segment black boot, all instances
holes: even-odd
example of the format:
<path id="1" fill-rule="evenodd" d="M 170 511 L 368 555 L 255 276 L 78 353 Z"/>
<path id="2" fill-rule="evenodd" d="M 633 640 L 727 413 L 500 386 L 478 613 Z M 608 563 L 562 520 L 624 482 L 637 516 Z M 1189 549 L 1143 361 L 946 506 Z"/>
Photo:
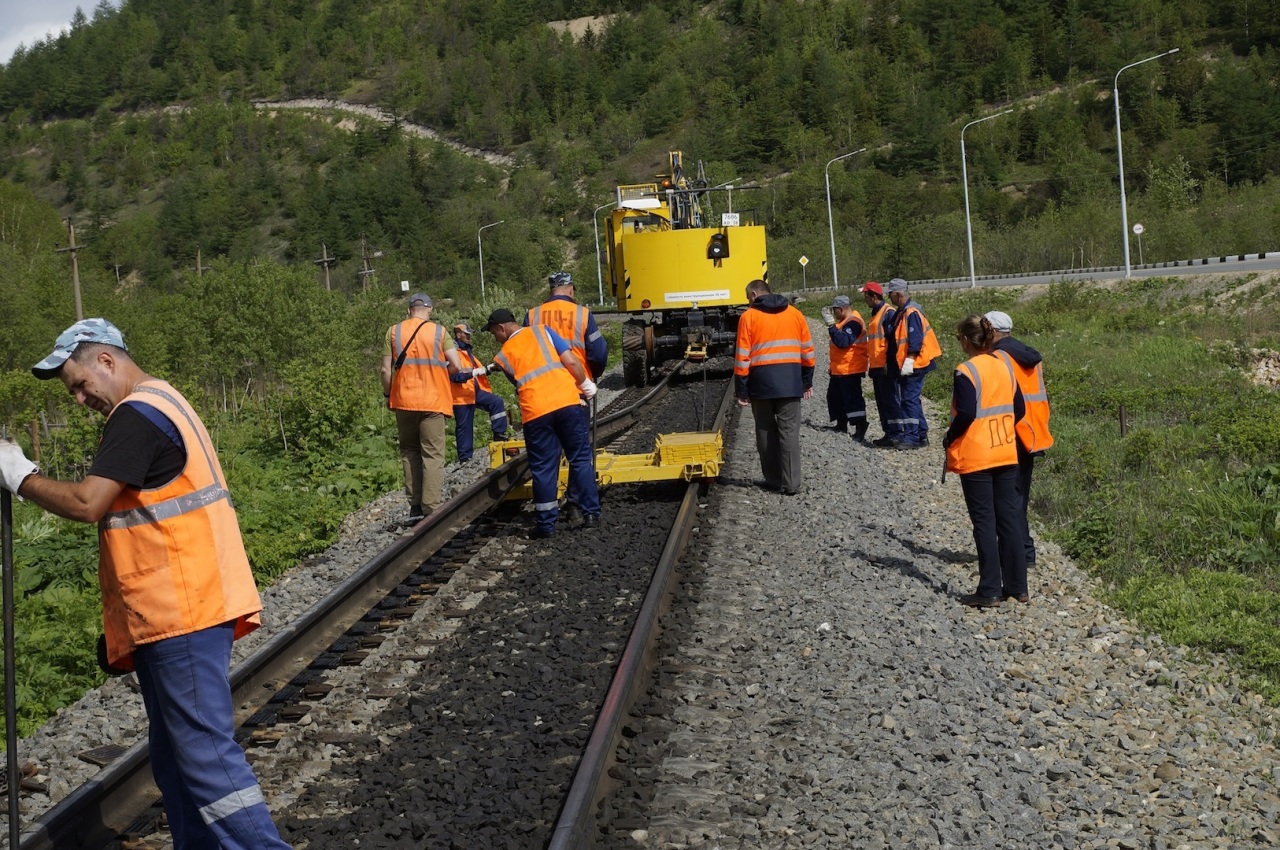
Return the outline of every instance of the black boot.
<path id="1" fill-rule="evenodd" d="M 867 443 L 865 435 L 867 431 L 867 426 L 856 427 L 853 437 L 854 441 L 860 443 Z"/>
<path id="2" fill-rule="evenodd" d="M 832 430 L 838 433 L 848 433 L 848 425 L 847 421 L 839 421 L 834 425 L 832 426 Z"/>

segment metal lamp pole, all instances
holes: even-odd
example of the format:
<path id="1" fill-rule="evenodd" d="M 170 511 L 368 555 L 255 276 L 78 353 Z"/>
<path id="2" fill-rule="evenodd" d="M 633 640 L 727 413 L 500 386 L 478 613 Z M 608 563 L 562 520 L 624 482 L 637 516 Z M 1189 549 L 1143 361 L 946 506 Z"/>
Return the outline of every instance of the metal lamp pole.
<path id="1" fill-rule="evenodd" d="M 482 305 L 487 307 L 485 292 L 483 261 L 483 254 L 481 234 L 484 229 L 504 223 L 504 220 L 503 220 L 481 226 L 478 230 L 477 235 L 479 266 L 480 281 L 482 300 Z"/>
<path id="2" fill-rule="evenodd" d="M 1124 71 L 1142 64 L 1179 52 L 1179 48 L 1174 48 L 1159 54 L 1155 55 L 1123 67 L 1116 73 L 1113 88 L 1113 97 L 1117 142 L 1117 152 L 1119 168 L 1120 198 L 1122 218 L 1122 234 L 1124 247 L 1125 273 L 1126 278 L 1131 277 L 1129 238 L 1129 231 L 1127 219 L 1127 204 L 1125 188 L 1118 83 L 1119 76 Z"/>
<path id="3" fill-rule="evenodd" d="M 595 236 L 595 241 L 597 264 L 597 270 L 599 297 L 599 305 L 603 307 L 604 301 L 603 295 L 602 274 L 602 266 L 598 228 L 598 213 L 602 210 L 616 205 L 619 201 L 615 200 L 599 206 L 593 211 L 593 225 Z"/>
<path id="4" fill-rule="evenodd" d="M 838 291 L 838 275 L 836 265 L 836 253 L 832 212 L 829 173 L 829 169 L 831 164 L 866 151 L 866 147 L 834 158 L 828 162 L 824 170 L 826 187 L 826 199 L 829 225 L 833 280 L 833 290 Z"/>
<path id="5" fill-rule="evenodd" d="M 976 288 L 976 276 L 975 272 L 969 197 L 967 181 L 967 159 L 965 150 L 964 133 L 971 126 L 1005 115 L 1009 114 L 1014 110 L 1010 109 L 1002 112 L 987 116 L 967 123 L 962 129 L 960 135 L 960 144 L 962 164 L 962 180 L 964 187 L 965 212 L 969 267 L 971 288 Z"/>

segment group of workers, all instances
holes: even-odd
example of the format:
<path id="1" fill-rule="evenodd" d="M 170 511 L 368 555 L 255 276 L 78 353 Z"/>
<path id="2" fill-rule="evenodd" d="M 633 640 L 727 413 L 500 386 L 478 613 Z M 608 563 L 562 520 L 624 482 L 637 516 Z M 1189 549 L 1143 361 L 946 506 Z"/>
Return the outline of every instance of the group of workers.
<path id="1" fill-rule="evenodd" d="M 575 302 L 572 275 L 561 270 L 548 276 L 549 298 L 518 321 L 510 309 L 493 310 L 482 330 L 492 333 L 502 348 L 490 365 L 480 364 L 471 346 L 472 329 L 463 322 L 454 326 L 452 340 L 432 318 L 433 302 L 426 294 L 411 295 L 407 318 L 388 328 L 381 366 L 382 388 L 395 417 L 411 520 L 434 511 L 442 501 L 446 425 L 452 416 L 459 461 L 471 459 L 474 443 L 473 419 L 476 406 L 487 411 L 495 438 L 505 439 L 509 429 L 502 399 L 493 393 L 487 377 L 496 367 L 516 386 L 524 438 L 533 480 L 535 522 L 532 537 L 551 537 L 559 517 L 558 474 L 561 453 L 569 460 L 570 478 L 566 493 L 570 513 L 581 517 L 582 528 L 597 527 L 601 511 L 590 439 L 590 405 L 597 389 L 593 380 L 607 368 L 607 345 L 589 309 Z"/>
<path id="2" fill-rule="evenodd" d="M 950 420 L 944 440 L 947 470 L 959 475 L 978 553 L 979 581 L 976 592 L 960 596 L 962 604 L 980 608 L 997 607 L 1005 599 L 1028 602 L 1027 568 L 1036 561 L 1027 513 L 1035 459 L 1054 443 L 1048 428 L 1049 405 L 1039 352 L 1012 337 L 1012 318 L 996 310 L 984 316 L 969 315 L 957 327 L 957 340 L 968 359 L 955 369 Z M 907 450 L 929 446 L 928 425 L 921 399 L 924 377 L 936 368 L 942 350 L 931 324 L 900 277 L 883 286 L 872 280 L 859 289 L 871 315 L 865 322 L 847 296 L 839 295 L 821 313 L 829 335 L 828 415 L 835 431 L 849 433 L 860 444 Z M 806 319 L 785 296 L 772 294 L 766 281 L 756 279 L 745 287 L 749 307 L 739 319 L 735 353 L 735 393 L 740 406 L 751 406 L 763 479 L 757 485 L 790 496 L 801 490 L 800 401 L 811 397 L 816 355 Z M 870 376 L 883 436 L 869 442 L 866 406 L 861 381 Z"/>

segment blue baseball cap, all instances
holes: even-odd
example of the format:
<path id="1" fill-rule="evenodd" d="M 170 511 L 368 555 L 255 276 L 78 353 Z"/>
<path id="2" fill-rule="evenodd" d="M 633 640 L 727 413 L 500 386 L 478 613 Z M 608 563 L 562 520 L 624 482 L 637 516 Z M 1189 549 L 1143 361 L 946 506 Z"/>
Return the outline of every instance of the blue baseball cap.
<path id="1" fill-rule="evenodd" d="M 101 317 L 82 320 L 74 324 L 58 336 L 52 353 L 33 367 L 31 371 L 37 379 L 46 379 L 56 377 L 67 360 L 81 343 L 96 343 L 110 345 L 128 351 L 121 331 L 106 319 Z"/>
<path id="2" fill-rule="evenodd" d="M 423 293 L 416 293 L 409 299 L 409 305 L 411 308 L 417 306 L 433 307 L 433 301 L 429 296 Z"/>

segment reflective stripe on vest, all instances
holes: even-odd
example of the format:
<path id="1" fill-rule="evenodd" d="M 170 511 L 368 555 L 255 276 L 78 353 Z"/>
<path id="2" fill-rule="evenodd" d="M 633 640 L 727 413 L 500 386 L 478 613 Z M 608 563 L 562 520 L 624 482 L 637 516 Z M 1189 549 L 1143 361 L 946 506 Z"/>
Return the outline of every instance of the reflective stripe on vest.
<path id="1" fill-rule="evenodd" d="M 753 367 L 794 364 L 801 367 L 813 367 L 815 363 L 814 349 L 811 337 L 807 335 L 808 328 L 807 321 L 801 313 L 792 306 L 778 313 L 769 313 L 756 309 L 750 309 L 740 318 L 735 347 L 735 375 L 746 376 Z"/>
<path id="2" fill-rule="evenodd" d="M 966 377 L 974 386 L 977 399 L 975 418 L 967 430 L 947 448 L 947 470 L 961 474 L 1017 464 L 1017 436 L 1015 426 L 1014 396 L 1017 385 L 1013 369 L 1006 360 L 986 354 L 981 354 L 957 366 L 956 374 Z M 953 397 L 951 416 L 955 417 L 955 405 Z"/>
<path id="3" fill-rule="evenodd" d="M 476 403 L 477 387 L 486 392 L 492 392 L 492 387 L 486 376 L 469 378 L 466 382 L 451 382 L 451 399 L 454 406 L 474 405 Z M 471 371 L 480 366 L 480 362 L 474 355 L 473 351 L 458 346 L 457 350 L 464 369 Z"/>
<path id="4" fill-rule="evenodd" d="M 393 362 L 409 346 L 408 355 L 393 375 L 389 404 L 392 409 L 399 410 L 440 413 L 447 416 L 452 416 L 453 397 L 447 359 L 444 354 L 445 333 L 443 327 L 433 322 L 420 319 L 408 319 L 397 324 L 393 329 L 392 350 Z"/>
<path id="5" fill-rule="evenodd" d="M 224 477 L 207 431 L 182 395 L 165 382 L 150 379 L 138 385 L 122 403 L 146 403 L 170 420 L 178 431 L 186 449 L 186 464 L 175 479 L 154 489 L 123 488 L 99 523 L 100 555 L 99 573 L 108 661 L 119 669 L 133 669 L 132 654 L 138 645 L 193 632 L 233 620 L 235 637 L 241 637 L 258 627 L 261 604 Z"/>
<path id="6" fill-rule="evenodd" d="M 908 319 L 912 313 L 919 315 L 923 334 L 923 340 L 920 352 L 914 356 L 916 370 L 927 366 L 935 359 L 941 356 L 941 349 L 933 330 L 926 316 L 913 302 L 909 302 L 896 316 L 894 328 L 894 336 L 897 341 L 896 350 L 896 357 L 899 368 L 902 367 L 908 354 Z"/>
<path id="7" fill-rule="evenodd" d="M 1025 417 L 1017 423 L 1017 430 L 1020 441 L 1025 450 L 1032 453 L 1047 450 L 1055 443 L 1049 428 L 1050 407 L 1041 363 L 1029 368 L 1023 367 L 1006 352 L 999 349 L 996 353 L 1005 359 L 1014 373 L 1022 392 L 1026 408 Z"/>
<path id="8" fill-rule="evenodd" d="M 847 325 L 856 321 L 864 330 L 848 348 L 840 348 L 833 343 L 829 343 L 829 374 L 839 376 L 860 374 L 867 371 L 868 357 L 865 326 L 859 313 L 855 311 L 843 321 L 835 326 L 843 331 Z"/>
<path id="9" fill-rule="evenodd" d="M 523 421 L 527 423 L 541 416 L 562 408 L 580 404 L 580 399 L 574 378 L 561 361 L 549 334 L 543 326 L 531 326 L 517 331 L 507 340 L 494 360 L 513 378 L 516 385 Z"/>

